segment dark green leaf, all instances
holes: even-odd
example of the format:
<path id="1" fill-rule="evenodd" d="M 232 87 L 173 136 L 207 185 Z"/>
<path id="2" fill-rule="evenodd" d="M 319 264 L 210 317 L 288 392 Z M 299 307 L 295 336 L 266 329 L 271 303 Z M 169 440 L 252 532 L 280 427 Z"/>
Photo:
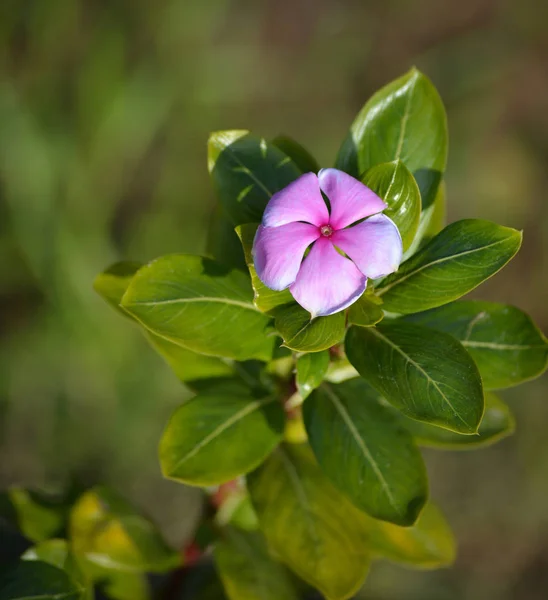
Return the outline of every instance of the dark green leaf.
<path id="1" fill-rule="evenodd" d="M 497 225 L 488 221 L 469 219 L 452 223 L 436 236 L 420 251 L 402 264 L 397 272 L 384 279 L 376 291 L 383 300 L 383 307 L 385 311 L 403 314 L 418 312 L 445 304 L 462 296 L 496 273 L 516 254 L 521 244 L 521 233 L 513 229 Z"/>
<path id="2" fill-rule="evenodd" d="M 168 547 L 154 525 L 147 519 L 136 511 L 128 502 L 113 491 L 103 487 L 96 487 L 83 494 L 73 508 L 70 520 L 70 537 L 74 552 L 85 557 L 89 561 L 105 568 L 130 572 L 163 572 L 175 567 L 180 563 L 180 556 Z"/>
<path id="3" fill-rule="evenodd" d="M 304 404 L 303 415 L 309 441 L 320 466 L 335 486 L 349 498 L 357 507 L 376 518 L 407 526 L 415 522 L 427 498 L 428 492 L 427 474 L 422 457 L 411 436 L 399 422 L 390 409 L 383 406 L 371 395 L 372 389 L 359 378 L 339 385 L 326 384 L 315 391 Z"/>
<path id="4" fill-rule="evenodd" d="M 91 581 L 86 577 L 71 550 L 67 541 L 63 539 L 51 539 L 42 542 L 36 546 L 29 549 L 22 555 L 22 560 L 33 561 L 40 561 L 46 563 L 63 570 L 67 574 L 74 585 L 81 588 L 80 600 L 89 600 L 93 598 L 93 591 Z"/>
<path id="5" fill-rule="evenodd" d="M 248 277 L 239 271 L 230 269 L 210 259 L 187 255 L 170 255 L 158 259 L 139 270 L 132 280 L 122 299 L 122 307 L 154 334 L 194 351 L 209 355 L 220 356 L 242 360 L 254 358 L 267 360 L 271 357 L 276 339 L 271 333 L 268 317 L 260 313 L 252 303 L 252 292 Z"/>
<path id="6" fill-rule="evenodd" d="M 271 557 L 263 537 L 259 532 L 245 532 L 232 528 L 227 528 L 222 539 L 215 544 L 214 558 L 227 595 L 230 600 L 298 600 L 299 596 L 286 569 Z"/>
<path id="7" fill-rule="evenodd" d="M 7 566 L 0 574 L 0 600 L 81 600 L 85 591 L 79 584 L 75 583 L 65 571 L 45 562 L 21 560 L 15 566 Z"/>
<path id="8" fill-rule="evenodd" d="M 286 347 L 299 352 L 316 352 L 327 349 L 341 341 L 345 331 L 345 315 L 342 311 L 326 317 L 317 317 L 312 320 L 309 313 L 298 304 L 294 303 L 277 308 L 274 313 L 275 319 L 275 327 L 283 339 Z"/>
<path id="9" fill-rule="evenodd" d="M 209 226 L 207 241 L 207 253 L 216 260 L 230 267 L 237 268 L 245 271 L 247 267 L 241 244 L 235 231 L 232 222 L 224 213 L 221 207 L 217 205 Z"/>
<path id="10" fill-rule="evenodd" d="M 302 354 L 296 361 L 296 382 L 299 393 L 303 399 L 307 398 L 313 390 L 317 388 L 322 382 L 328 370 L 330 359 L 329 351 L 325 350 L 320 352 Z"/>
<path id="11" fill-rule="evenodd" d="M 223 483 L 252 470 L 268 456 L 280 441 L 283 435 L 284 415 L 281 403 L 275 396 L 257 399 L 247 395 L 209 391 L 193 398 L 177 409 L 170 419 L 160 444 L 160 462 L 164 476 L 189 484 L 205 486 Z"/>
<path id="12" fill-rule="evenodd" d="M 488 446 L 512 434 L 515 428 L 514 418 L 508 406 L 501 401 L 493 392 L 485 392 L 485 411 L 478 430 L 478 435 L 463 435 L 401 416 L 402 423 L 414 437 L 418 444 L 442 449 L 455 450 L 461 450 L 474 449 L 478 447 Z"/>
<path id="13" fill-rule="evenodd" d="M 418 230 L 421 213 L 421 196 L 417 183 L 411 173 L 399 159 L 391 162 L 374 166 L 366 172 L 362 179 L 363 183 L 371 189 L 387 203 L 388 207 L 383 213 L 392 219 L 398 228 L 402 239 L 404 252 L 409 248 Z"/>
<path id="14" fill-rule="evenodd" d="M 402 161 L 418 180 L 424 207 L 428 206 L 434 198 L 446 164 L 448 140 L 445 110 L 442 101 L 430 80 L 415 68 L 404 75 L 385 86 L 371 97 L 354 120 L 348 136 L 340 150 L 336 163 L 337 167 L 355 176 L 361 176 L 374 165 L 398 160 Z"/>
<path id="15" fill-rule="evenodd" d="M 453 563 L 456 552 L 454 536 L 445 518 L 435 505 L 428 503 L 421 513 L 416 523 L 410 527 L 401 527 L 394 524 L 376 520 L 364 515 L 364 524 L 367 534 L 368 544 L 374 554 L 381 558 L 421 569 L 432 569 L 447 566 Z"/>
<path id="16" fill-rule="evenodd" d="M 312 172 L 317 173 L 321 169 L 315 158 L 311 155 L 309 151 L 296 141 L 288 136 L 280 135 L 273 139 L 271 143 L 292 159 L 296 166 L 300 169 L 302 173 Z"/>
<path id="17" fill-rule="evenodd" d="M 546 369 L 548 360 L 548 342 L 527 314 L 512 306 L 479 301 L 461 301 L 439 308 L 406 317 L 406 319 L 450 334 L 461 342 L 477 363 L 485 389 L 499 389 L 513 386 L 538 376 Z"/>
<path id="18" fill-rule="evenodd" d="M 387 324 L 381 324 L 373 328 L 351 327 L 346 338 L 346 353 L 349 360 L 357 370 L 380 394 L 409 417 L 465 434 L 476 433 L 484 410 L 482 383 L 477 367 L 467 351 L 450 335 L 411 323 L 398 322 Z"/>
<path id="19" fill-rule="evenodd" d="M 254 305 L 261 311 L 267 313 L 277 307 L 294 301 L 289 290 L 277 291 L 272 290 L 262 283 L 257 274 L 254 265 L 252 253 L 252 247 L 258 224 L 244 224 L 236 227 L 236 233 L 239 237 L 244 250 L 245 260 L 251 276 L 251 280 L 254 293 Z"/>
<path id="20" fill-rule="evenodd" d="M 382 301 L 374 295 L 369 293 L 366 291 L 357 301 L 352 304 L 348 310 L 348 323 L 366 327 L 373 326 L 382 320 L 384 316 L 384 313 L 381 307 L 382 305 Z"/>
<path id="21" fill-rule="evenodd" d="M 223 207 L 234 225 L 260 222 L 265 208 L 272 195 L 299 177 L 301 171 L 287 155 L 274 145 L 261 138 L 251 135 L 248 131 L 232 130 L 211 133 L 208 145 L 208 168 Z"/>
<path id="22" fill-rule="evenodd" d="M 264 464 L 248 476 L 249 491 L 263 531 L 270 546 L 279 558 L 308 583 L 319 589 L 330 600 L 343 600 L 352 596 L 361 585 L 367 573 L 369 560 L 366 547 L 363 541 L 363 532 L 350 517 L 356 510 L 347 499 L 336 491 L 322 473 L 307 446 L 292 445 L 281 448 L 274 452 Z"/>

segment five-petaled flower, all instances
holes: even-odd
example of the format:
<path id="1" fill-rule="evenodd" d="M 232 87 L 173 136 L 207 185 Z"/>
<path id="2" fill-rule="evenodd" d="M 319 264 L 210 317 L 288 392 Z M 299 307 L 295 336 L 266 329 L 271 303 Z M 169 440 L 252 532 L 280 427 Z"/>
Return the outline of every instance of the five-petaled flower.
<path id="1" fill-rule="evenodd" d="M 260 280 L 271 289 L 280 291 L 289 288 L 296 301 L 314 317 L 331 315 L 348 307 L 362 295 L 366 288 L 367 278 L 376 279 L 396 271 L 402 258 L 402 243 L 400 233 L 391 219 L 380 213 L 388 207 L 375 193 L 355 178 L 339 170 L 330 168 L 321 170 L 318 175 L 311 173 L 305 174 L 271 197 L 254 240 L 253 253 L 255 267 Z M 329 209 L 321 193 L 329 199 Z M 310 246 L 310 251 L 303 260 L 306 250 Z"/>

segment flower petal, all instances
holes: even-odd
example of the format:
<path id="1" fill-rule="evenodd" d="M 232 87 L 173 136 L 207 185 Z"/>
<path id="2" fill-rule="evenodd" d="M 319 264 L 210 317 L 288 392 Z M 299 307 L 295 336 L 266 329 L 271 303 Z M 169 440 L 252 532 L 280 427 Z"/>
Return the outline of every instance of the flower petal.
<path id="1" fill-rule="evenodd" d="M 272 196 L 264 212 L 262 224 L 266 227 L 274 227 L 293 222 L 302 221 L 319 226 L 329 223 L 329 215 L 327 206 L 321 194 L 317 175 L 313 173 L 306 173 Z"/>
<path id="2" fill-rule="evenodd" d="M 402 242 L 400 234 L 394 222 L 387 216 L 380 214 L 372 216 L 363 222 L 349 228 L 335 231 L 331 237 L 332 242 L 347 254 L 363 274 L 370 278 L 375 279 L 389 274 L 397 270 L 402 258 Z"/>
<path id="3" fill-rule="evenodd" d="M 334 229 L 341 229 L 359 220 L 383 211 L 387 206 L 380 197 L 358 180 L 340 170 L 329 168 L 320 170 L 318 177 L 321 189 L 327 196 L 330 202 L 331 208 L 330 223 Z"/>
<path id="4" fill-rule="evenodd" d="M 339 254 L 329 239 L 321 236 L 316 242 L 302 264 L 295 282 L 290 288 L 292 295 L 301 306 L 311 313 L 313 318 L 317 316 L 326 316 L 341 311 L 359 298 L 365 290 L 367 279 L 350 260 Z"/>
<path id="5" fill-rule="evenodd" d="M 286 288 L 294 282 L 300 267 L 306 248 L 320 236 L 318 228 L 313 225 L 302 223 L 291 223 L 276 227 L 259 227 L 255 236 L 253 247 L 254 266 L 261 281 L 271 289 L 280 291 Z"/>

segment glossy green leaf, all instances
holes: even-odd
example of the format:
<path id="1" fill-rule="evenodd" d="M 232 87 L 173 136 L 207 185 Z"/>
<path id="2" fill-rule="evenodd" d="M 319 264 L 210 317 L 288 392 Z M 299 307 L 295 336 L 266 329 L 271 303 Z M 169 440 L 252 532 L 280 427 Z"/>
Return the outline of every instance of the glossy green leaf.
<path id="1" fill-rule="evenodd" d="M 515 420 L 508 406 L 492 392 L 485 392 L 485 411 L 478 430 L 478 435 L 463 435 L 401 416 L 403 424 L 413 436 L 419 445 L 451 450 L 462 450 L 473 449 L 490 445 L 512 434 L 515 428 Z"/>
<path id="2" fill-rule="evenodd" d="M 154 525 L 146 518 L 137 512 L 128 502 L 113 491 L 104 487 L 96 487 L 84 493 L 73 507 L 70 519 L 70 538 L 74 552 L 85 557 L 89 561 L 105 568 L 130 572 L 164 572 L 180 564 L 180 556 L 168 547 Z"/>
<path id="3" fill-rule="evenodd" d="M 411 436 L 389 409 L 381 405 L 375 398 L 371 398 L 371 388 L 359 378 L 337 385 L 325 384 L 314 392 L 304 403 L 303 414 L 309 442 L 321 468 L 337 488 L 342 492 L 360 509 L 376 518 L 407 526 L 415 522 L 427 498 L 428 492 L 427 474 L 422 457 Z"/>
<path id="4" fill-rule="evenodd" d="M 392 219 L 398 228 L 402 239 L 404 251 L 408 249 L 413 241 L 418 230 L 421 213 L 421 197 L 419 188 L 412 174 L 399 159 L 391 162 L 375 165 L 366 172 L 362 179 L 363 183 L 371 189 L 387 203 L 388 207 L 383 213 Z"/>
<path id="5" fill-rule="evenodd" d="M 351 327 L 346 336 L 346 353 L 349 360 L 356 369 L 377 392 L 409 417 L 443 427 L 464 434 L 476 433 L 484 410 L 482 383 L 477 367 L 467 351 L 450 335 L 421 326 L 403 322 L 380 324 L 374 328 Z"/>
<path id="6" fill-rule="evenodd" d="M 437 91 L 429 79 L 417 70 L 413 68 L 406 74 L 390 83 L 374 94 L 364 106 L 352 124 L 349 133 L 338 154 L 336 166 L 354 176 L 360 176 L 373 166 L 382 163 L 401 160 L 418 180 L 424 206 L 428 206 L 435 195 L 446 165 L 448 144 L 447 121 L 444 107 Z"/>
<path id="7" fill-rule="evenodd" d="M 343 600 L 352 596 L 361 585 L 367 573 L 369 560 L 366 546 L 363 542 L 363 532 L 349 516 L 356 510 L 351 503 L 332 486 L 322 473 L 306 445 L 293 445 L 278 448 L 261 467 L 248 476 L 248 488 L 262 528 L 268 543 L 278 557 L 308 583 L 318 589 L 330 600 Z"/>
<path id="8" fill-rule="evenodd" d="M 46 562 L 22 560 L 14 565 L 2 565 L 3 570 L 0 566 L 0 600 L 81 600 L 85 591 L 80 585 L 73 581 L 65 571 Z"/>
<path id="9" fill-rule="evenodd" d="M 316 173 L 320 170 L 320 166 L 314 157 L 310 153 L 309 151 L 296 141 L 288 136 L 280 135 L 273 139 L 271 143 L 292 159 L 296 166 L 300 169 L 302 173 L 312 172 Z"/>
<path id="10" fill-rule="evenodd" d="M 45 496 L 35 492 L 16 487 L 12 487 L 7 490 L 7 499 L 15 512 L 17 528 L 29 539 L 34 542 L 40 542 L 49 538 L 57 534 L 62 527 L 64 518 L 64 511 L 63 507 L 51 501 Z"/>
<path id="11" fill-rule="evenodd" d="M 226 528 L 222 539 L 215 544 L 214 559 L 229 600 L 296 600 L 300 598 L 285 567 L 273 559 L 268 550 L 262 534 L 255 532 L 246 532 L 232 528 Z"/>
<path id="12" fill-rule="evenodd" d="M 236 232 L 239 237 L 244 250 L 245 260 L 251 276 L 251 280 L 254 293 L 254 305 L 261 311 L 267 313 L 280 306 L 294 302 L 293 298 L 289 290 L 277 291 L 272 290 L 262 283 L 257 274 L 254 265 L 252 253 L 253 242 L 258 225 L 256 224 L 244 224 L 236 227 Z"/>
<path id="13" fill-rule="evenodd" d="M 344 335 L 345 329 L 345 315 L 342 311 L 326 317 L 317 317 L 312 320 L 309 313 L 298 304 L 294 303 L 277 308 L 274 313 L 276 329 L 282 337 L 286 347 L 299 352 L 317 352 L 327 349 L 340 342 Z"/>
<path id="14" fill-rule="evenodd" d="M 350 306 L 347 312 L 348 322 L 359 326 L 368 327 L 375 325 L 383 319 L 384 315 L 382 308 L 382 301 L 374 295 L 369 293 L 366 291 L 359 299 Z"/>
<path id="15" fill-rule="evenodd" d="M 427 569 L 433 569 L 451 565 L 455 559 L 456 547 L 454 536 L 448 524 L 440 510 L 433 503 L 428 503 L 424 508 L 415 524 L 410 527 L 402 527 L 386 522 L 373 519 L 364 515 L 364 523 L 368 544 L 371 550 L 377 557 L 382 558 L 416 568 Z"/>
<path id="16" fill-rule="evenodd" d="M 329 351 L 325 350 L 320 352 L 308 353 L 299 356 L 296 362 L 296 382 L 298 390 L 302 398 L 306 399 L 314 389 L 316 389 L 323 381 L 328 369 L 330 360 Z"/>
<path id="17" fill-rule="evenodd" d="M 513 386 L 538 376 L 545 371 L 548 361 L 548 341 L 527 314 L 512 306 L 480 301 L 461 301 L 439 308 L 406 317 L 406 319 L 450 334 L 461 342 L 477 363 L 485 389 L 499 389 Z"/>
<path id="18" fill-rule="evenodd" d="M 210 222 L 207 238 L 206 249 L 208 254 L 217 261 L 231 267 L 240 269 L 245 271 L 247 267 L 241 243 L 234 229 L 234 225 L 219 205 L 217 205 Z"/>
<path id="19" fill-rule="evenodd" d="M 210 135 L 208 146 L 208 168 L 222 205 L 234 225 L 260 222 L 265 208 L 272 195 L 299 177 L 301 171 L 287 155 L 274 145 L 259 137 L 251 135 L 248 131 L 240 130 L 214 132 Z"/>
<path id="20" fill-rule="evenodd" d="M 448 303 L 464 295 L 500 270 L 517 252 L 521 244 L 522 234 L 518 231 L 483 220 L 467 219 L 450 224 L 436 236 L 421 250 L 402 264 L 397 272 L 384 279 L 376 291 L 383 300 L 384 311 L 403 314 L 419 312 Z"/>
<path id="21" fill-rule="evenodd" d="M 205 354 L 243 360 L 254 358 L 267 360 L 271 357 L 276 339 L 271 335 L 269 318 L 258 311 L 252 302 L 252 292 L 248 277 L 240 271 L 230 269 L 210 259 L 187 255 L 168 255 L 160 258 L 140 269 L 134 277 L 122 299 L 122 307 L 153 333 L 191 350 Z"/>
<path id="22" fill-rule="evenodd" d="M 86 577 L 71 550 L 67 541 L 63 539 L 51 539 L 42 542 L 36 546 L 29 549 L 21 556 L 22 560 L 33 561 L 40 561 L 46 563 L 63 570 L 67 574 L 74 585 L 81 588 L 80 600 L 92 600 L 93 594 L 91 580 Z"/>
<path id="23" fill-rule="evenodd" d="M 268 456 L 280 441 L 283 435 L 284 413 L 280 400 L 274 396 L 258 399 L 243 394 L 215 393 L 210 391 L 196 396 L 177 409 L 169 421 L 160 443 L 160 462 L 164 476 L 189 484 L 205 486 L 223 483 L 252 470 Z"/>
<path id="24" fill-rule="evenodd" d="M 149 331 L 144 330 L 146 338 L 153 347 L 166 361 L 180 380 L 184 382 L 190 382 L 204 378 L 230 376 L 233 372 L 232 366 L 220 358 L 207 356 L 196 353 L 156 335 Z M 134 274 L 143 266 L 139 263 L 116 263 L 97 276 L 94 283 L 94 287 L 98 294 L 117 310 L 126 317 L 131 317 L 128 313 L 120 307 L 120 303 Z"/>

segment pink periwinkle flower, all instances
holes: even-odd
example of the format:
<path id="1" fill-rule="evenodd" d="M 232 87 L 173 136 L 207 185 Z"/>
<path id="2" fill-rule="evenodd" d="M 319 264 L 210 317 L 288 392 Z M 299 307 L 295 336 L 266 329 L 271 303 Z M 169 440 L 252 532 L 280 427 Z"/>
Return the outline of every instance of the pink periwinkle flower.
<path id="1" fill-rule="evenodd" d="M 265 210 L 262 222 L 257 231 L 253 246 L 254 263 L 259 278 L 270 289 L 279 291 L 289 288 L 296 301 L 314 317 L 331 315 L 348 307 L 362 295 L 366 288 L 367 278 L 376 279 L 396 271 L 402 258 L 402 241 L 399 231 L 391 219 L 380 213 L 388 207 L 375 193 L 359 181 L 344 172 L 330 168 L 321 170 L 318 175 L 311 173 L 305 174 L 272 196 Z M 330 211 L 323 197 L 322 191 L 329 200 Z M 303 260 L 305 252 L 310 245 L 310 251 Z"/>

